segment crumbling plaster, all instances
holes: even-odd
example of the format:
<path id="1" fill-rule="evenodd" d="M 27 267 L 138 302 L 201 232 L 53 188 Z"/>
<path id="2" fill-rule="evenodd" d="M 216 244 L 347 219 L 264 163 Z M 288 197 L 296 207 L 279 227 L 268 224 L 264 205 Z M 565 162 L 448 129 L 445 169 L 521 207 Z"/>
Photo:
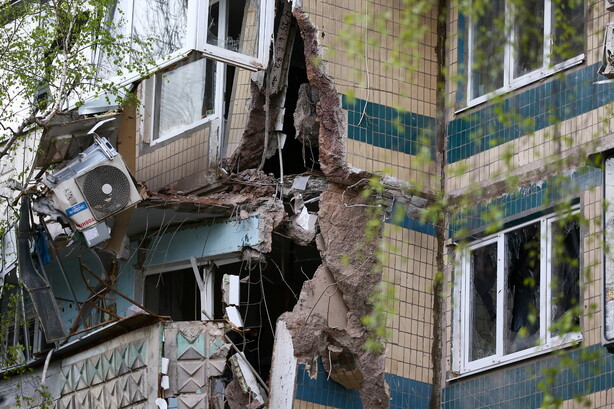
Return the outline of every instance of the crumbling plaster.
<path id="1" fill-rule="evenodd" d="M 304 284 L 298 302 L 293 311 L 283 314 L 279 319 L 285 322 L 293 342 L 294 353 L 298 361 L 311 367 L 315 367 L 314 357 L 320 357 L 324 367 L 333 378 L 347 387 L 360 390 L 363 408 L 389 408 L 389 397 L 384 377 L 385 363 L 383 354 L 364 350 L 368 334 L 360 319 L 371 312 L 372 306 L 369 300 L 383 274 L 375 255 L 382 239 L 381 232 L 369 243 L 364 239 L 367 228 L 367 206 L 371 202 L 361 194 L 372 174 L 348 167 L 346 159 L 346 117 L 342 109 L 340 96 L 333 79 L 327 73 L 317 30 L 306 13 L 299 6 L 292 9 L 304 46 L 305 65 L 311 97 L 317 96 L 315 103 L 315 121 L 308 122 L 310 133 L 318 126 L 319 165 L 326 181 L 319 202 L 316 243 L 322 257 L 322 264 L 312 279 Z M 284 97 L 285 88 L 267 95 L 266 79 L 257 74 L 252 76 L 251 87 L 252 94 L 248 121 L 239 146 L 231 157 L 222 164 L 230 172 L 259 167 L 263 155 L 269 156 L 272 150 L 264 151 L 266 123 L 276 117 L 279 103 Z M 389 178 L 381 181 L 387 187 L 385 196 L 392 202 L 403 201 L 414 214 L 428 202 L 425 198 L 403 196 L 407 186 Z M 282 212 L 276 214 L 266 233 L 272 233 L 280 214 L 287 219 L 292 216 Z M 352 379 L 337 377 L 339 369 L 354 375 Z M 302 124 L 309 120 L 305 116 L 308 110 L 302 110 Z M 264 75 L 270 75 L 272 64 Z M 272 110 L 267 116 L 267 107 Z"/>

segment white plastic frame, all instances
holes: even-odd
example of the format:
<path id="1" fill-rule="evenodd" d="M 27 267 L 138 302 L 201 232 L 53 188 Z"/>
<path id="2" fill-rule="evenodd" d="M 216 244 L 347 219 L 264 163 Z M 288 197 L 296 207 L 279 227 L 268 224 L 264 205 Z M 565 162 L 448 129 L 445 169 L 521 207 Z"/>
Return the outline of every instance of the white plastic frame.
<path id="1" fill-rule="evenodd" d="M 514 30 L 510 28 L 508 37 L 504 49 L 504 55 L 503 86 L 496 90 L 483 95 L 472 96 L 472 76 L 474 33 L 474 27 L 470 18 L 469 21 L 468 38 L 467 79 L 466 87 L 467 97 L 467 105 L 455 112 L 460 112 L 466 109 L 480 104 L 500 95 L 522 87 L 546 77 L 579 64 L 583 63 L 586 58 L 584 52 L 578 55 L 555 65 L 551 65 L 551 45 L 554 14 L 552 10 L 553 4 L 553 0 L 544 0 L 544 26 L 543 65 L 535 70 L 517 78 L 513 78 L 514 60 Z M 506 21 L 506 26 L 512 24 L 509 20 L 513 17 L 507 0 L 506 1 L 505 7 Z M 551 18 L 546 18 L 546 16 L 551 16 Z"/>
<path id="2" fill-rule="evenodd" d="M 560 219 L 551 214 L 510 228 L 485 238 L 471 245 L 458 255 L 458 265 L 460 269 L 455 294 L 455 308 L 459 311 L 454 322 L 455 333 L 459 335 L 453 338 L 453 351 L 456 356 L 453 362 L 453 370 L 462 375 L 468 375 L 545 353 L 557 349 L 573 345 L 583 339 L 582 333 L 568 333 L 561 336 L 554 335 L 548 330 L 552 323 L 551 310 L 552 291 L 550 287 L 552 280 L 551 262 L 552 254 L 552 224 Z M 505 234 L 536 222 L 540 222 L 540 254 L 545 255 L 540 257 L 540 270 L 545 273 L 542 277 L 540 284 L 540 312 L 539 345 L 509 354 L 503 354 L 505 317 L 504 300 L 506 294 L 505 283 L 505 266 L 504 261 L 505 247 Z M 470 259 L 470 255 L 473 250 L 492 244 L 497 242 L 497 292 L 496 307 L 497 311 L 496 346 L 496 354 L 477 360 L 469 361 L 469 355 L 471 327 L 471 309 L 472 301 Z M 578 213 L 577 207 L 572 213 Z"/>
<path id="3" fill-rule="evenodd" d="M 207 43 L 208 12 L 210 4 L 220 2 L 220 24 L 219 29 L 223 34 L 226 30 L 226 17 L 228 12 L 228 0 L 189 0 L 187 14 L 187 32 L 184 46 L 156 62 L 156 67 L 160 69 L 175 63 L 185 57 L 192 50 L 201 51 L 206 57 L 239 67 L 254 71 L 265 69 L 269 58 L 268 52 L 272 37 L 274 21 L 274 0 L 259 0 L 261 3 L 259 20 L 258 53 L 256 57 L 228 50 L 220 46 L 212 45 Z M 123 0 L 129 7 L 122 10 L 131 30 L 132 24 L 132 14 L 139 11 L 134 10 L 134 2 L 130 0 Z"/>

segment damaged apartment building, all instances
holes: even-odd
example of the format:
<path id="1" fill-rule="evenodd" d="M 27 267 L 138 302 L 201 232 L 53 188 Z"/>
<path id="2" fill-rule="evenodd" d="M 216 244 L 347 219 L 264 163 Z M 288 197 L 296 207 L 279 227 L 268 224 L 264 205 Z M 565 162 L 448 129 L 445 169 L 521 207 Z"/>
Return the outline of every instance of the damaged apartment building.
<path id="1" fill-rule="evenodd" d="M 11 316 L 1 337 L 2 351 L 18 346 L 19 366 L 2 365 L 5 376 L 0 381 L 0 408 L 12 408 L 29 396 L 34 408 L 47 398 L 54 408 L 295 408 L 538 408 L 544 398 L 542 369 L 557 366 L 558 353 L 567 352 L 580 368 L 563 370 L 550 386 L 558 398 L 573 407 L 573 397 L 586 394 L 594 408 L 614 405 L 614 357 L 603 347 L 614 345 L 611 261 L 601 245 L 613 217 L 603 204 L 613 200 L 613 141 L 610 106 L 614 99 L 614 16 L 609 0 L 571 1 L 537 0 L 529 2 L 538 32 L 527 54 L 513 44 L 527 23 L 515 18 L 511 0 L 488 1 L 483 13 L 470 15 L 455 1 L 425 1 L 414 21 L 423 29 L 413 49 L 403 49 L 406 1 L 258 0 L 118 0 L 109 18 L 124 20 L 125 38 L 151 38 L 157 66 L 150 74 L 125 78 L 123 85 L 139 104 L 119 104 L 111 95 L 100 95 L 60 115 L 0 168 L 3 220 L 9 222 L 2 241 L 2 317 Z M 364 319 L 384 304 L 391 304 L 383 348 L 368 348 L 375 330 Z M 341 37 L 345 29 L 363 37 L 364 56 L 354 59 Z M 573 317 L 574 332 L 558 332 L 552 324 L 578 306 L 583 310 Z M 413 70 L 386 64 L 400 53 L 411 58 Z M 119 62 L 98 56 L 102 77 Z M 386 12 L 386 30 L 381 30 L 369 17 Z M 502 221 L 495 231 L 487 226 L 494 208 Z M 557 211 L 560 203 L 571 203 L 571 218 Z M 26 186 L 16 182 L 16 174 L 34 175 Z M 552 243 L 561 235 L 565 263 Z M 563 168 L 552 168 L 551 157 L 566 158 Z M 489 57 L 487 67 L 475 63 L 485 50 Z M 569 45 L 564 57 L 555 51 L 563 40 Z M 496 20 L 515 30 L 497 32 Z M 559 173 L 567 177 L 564 189 L 556 184 Z M 391 288 L 395 296 L 373 297 Z M 420 216 L 439 208 L 429 221 Z M 479 196 L 465 201 L 477 185 Z M 347 19 L 352 12 L 365 18 Z"/>
<path id="2" fill-rule="evenodd" d="M 118 0 L 111 14 L 131 37 L 150 39 L 159 66 L 145 77 L 136 76 L 123 82 L 139 103 L 121 105 L 113 95 L 98 95 L 53 120 L 38 138 L 26 139 L 21 151 L 3 164 L 2 175 L 8 227 L 2 242 L 3 315 L 11 317 L 2 338 L 4 352 L 20 345 L 18 361 L 33 371 L 16 375 L 5 361 L 6 379 L 0 380 L 0 408 L 14 407 L 28 396 L 33 407 L 42 404 L 44 390 L 55 408 L 288 408 L 315 405 L 325 397 L 367 407 L 389 407 L 391 401 L 428 403 L 430 330 L 428 278 L 433 275 L 434 237 L 419 229 L 393 230 L 388 226 L 366 240 L 368 213 L 371 201 L 362 194 L 375 167 L 365 162 L 375 148 L 381 165 L 386 163 L 387 149 L 358 141 L 365 128 L 358 117 L 393 113 L 385 104 L 348 103 L 348 68 L 340 54 L 335 61 L 324 62 L 326 44 L 341 27 L 350 9 L 314 1 L 256 0 L 158 1 Z M 365 350 L 369 334 L 360 319 L 372 309 L 370 299 L 383 274 L 375 255 L 383 233 L 400 244 L 418 243 L 420 266 L 415 285 L 396 273 L 396 284 L 415 294 L 414 305 L 421 310 L 416 343 L 396 337 L 395 344 L 421 355 L 419 368 L 409 370 L 403 357 Z M 410 159 L 418 150 L 418 129 L 432 124 L 427 106 L 402 118 L 407 131 L 400 143 L 398 174 L 387 179 L 386 214 L 391 215 L 392 200 L 416 214 L 427 199 L 406 193 L 401 179 L 410 179 Z M 119 62 L 98 55 L 101 77 Z M 428 74 L 423 93 L 434 99 L 435 76 Z M 32 180 L 25 186 L 15 182 L 24 169 L 31 169 Z M 411 330 L 398 322 L 395 327 L 408 336 Z"/>

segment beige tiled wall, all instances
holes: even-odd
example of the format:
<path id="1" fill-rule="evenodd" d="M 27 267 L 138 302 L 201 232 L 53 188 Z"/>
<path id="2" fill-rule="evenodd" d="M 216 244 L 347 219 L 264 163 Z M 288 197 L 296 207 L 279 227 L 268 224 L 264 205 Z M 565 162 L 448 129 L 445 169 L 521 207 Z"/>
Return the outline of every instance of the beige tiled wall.
<path id="1" fill-rule="evenodd" d="M 411 183 L 413 187 L 424 188 L 428 187 L 433 182 L 432 175 L 436 172 L 435 162 L 423 158 L 417 159 L 415 156 L 392 150 L 379 147 L 366 143 L 354 140 L 348 139 L 347 142 L 348 147 L 347 160 L 349 166 L 394 177 Z"/>
<path id="2" fill-rule="evenodd" d="M 516 140 L 491 148 L 448 166 L 446 183 L 448 192 L 453 196 L 463 192 L 473 184 L 486 185 L 490 184 L 512 174 L 520 175 L 545 168 L 547 162 L 551 162 L 547 158 L 553 159 L 570 157 L 569 161 L 561 163 L 561 167 L 576 166 L 585 163 L 587 154 L 600 151 L 607 141 L 601 137 L 614 131 L 614 123 L 606 119 L 612 116 L 612 108 L 605 106 L 562 122 L 556 127 L 550 127 L 522 137 Z M 583 163 L 578 162 L 575 156 L 583 154 Z"/>
<path id="3" fill-rule="evenodd" d="M 401 10 L 404 6 L 401 0 L 386 1 L 382 0 L 364 2 L 325 0 L 327 1 L 303 0 L 303 8 L 309 15 L 311 21 L 319 30 L 318 38 L 324 50 L 323 60 L 329 75 L 334 79 L 338 92 L 346 95 L 350 92 L 360 99 L 409 112 L 431 117 L 435 117 L 436 87 L 436 75 L 437 71 L 435 50 L 436 40 L 436 9 L 429 10 L 421 19 L 421 23 L 429 29 L 416 50 L 403 49 L 407 46 L 399 41 Z M 349 165 L 377 173 L 387 169 L 389 174 L 410 182 L 417 178 L 422 179 L 433 172 L 432 164 L 415 161 L 412 156 L 387 149 L 375 147 L 361 142 L 348 140 L 347 152 Z M 353 26 L 346 23 L 346 16 L 352 13 L 371 16 L 389 11 L 390 17 L 386 23 L 387 33 L 383 34 L 375 28 L 373 23 L 360 22 Z M 367 40 L 368 45 L 365 50 L 366 57 L 353 58 L 341 36 L 342 29 L 348 31 L 353 35 Z M 414 52 L 415 71 L 391 66 L 386 63 L 391 57 L 395 49 L 405 52 Z"/>
<path id="4" fill-rule="evenodd" d="M 235 72 L 227 123 L 225 132 L 226 136 L 225 157 L 230 157 L 239 145 L 244 130 L 248 120 L 249 110 L 249 106 L 251 98 L 250 84 L 251 72 L 241 69 L 236 69 Z"/>
<path id="5" fill-rule="evenodd" d="M 603 205 L 601 186 L 583 192 L 581 202 L 584 216 L 588 221 L 588 225 L 583 229 L 584 234 L 582 245 L 581 274 L 581 282 L 583 286 L 583 303 L 585 313 L 581 324 L 585 345 L 593 345 L 601 343 L 602 302 L 601 298 L 603 282 L 602 277 L 602 235 L 601 224 Z"/>
<path id="6" fill-rule="evenodd" d="M 436 58 L 434 48 L 436 44 L 436 10 L 433 3 L 433 8 L 422 18 L 421 23 L 430 28 L 417 50 L 411 50 L 416 53 L 417 71 L 412 73 L 405 69 L 388 67 L 386 63 L 395 48 L 403 50 L 403 44 L 399 41 L 401 8 L 405 7 L 401 0 L 354 1 L 325 1 L 303 0 L 303 7 L 321 33 L 319 37 L 325 52 L 324 57 L 329 73 L 334 79 L 340 93 L 347 93 L 350 89 L 354 91 L 356 97 L 389 106 L 403 108 L 407 111 L 434 117 L 436 80 Z M 345 21 L 346 15 L 357 12 L 362 16 L 367 15 L 372 16 L 378 13 L 389 12 L 390 17 L 386 24 L 387 33 L 383 34 L 370 24 L 359 23 L 351 28 Z M 341 29 L 366 39 L 371 44 L 366 47 L 366 62 L 363 57 L 356 59 L 352 58 L 341 38 Z M 369 5 L 365 13 L 364 5 Z"/>
<path id="7" fill-rule="evenodd" d="M 436 239 L 432 236 L 386 223 L 384 231 L 386 249 L 384 255 L 384 275 L 386 282 L 394 286 L 397 300 L 395 304 L 396 313 L 390 317 L 391 338 L 386 347 L 386 372 L 406 378 L 430 384 L 432 379 L 432 368 L 431 355 L 433 324 L 432 303 L 433 305 L 432 281 L 436 271 L 435 261 Z"/>
<path id="8" fill-rule="evenodd" d="M 136 179 L 144 182 L 151 191 L 156 191 L 163 187 L 171 185 L 184 178 L 193 178 L 195 182 L 201 180 L 203 175 L 208 174 L 210 155 L 209 142 L 211 123 L 190 134 L 179 136 L 151 146 L 145 143 L 140 143 L 137 150 L 137 160 Z"/>

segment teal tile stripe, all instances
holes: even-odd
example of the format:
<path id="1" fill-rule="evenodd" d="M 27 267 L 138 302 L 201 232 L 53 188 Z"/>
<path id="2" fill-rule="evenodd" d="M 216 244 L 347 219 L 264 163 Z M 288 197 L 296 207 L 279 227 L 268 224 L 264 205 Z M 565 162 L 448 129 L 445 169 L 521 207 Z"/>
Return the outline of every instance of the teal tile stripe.
<path id="1" fill-rule="evenodd" d="M 543 394 L 538 388 L 538 383 L 544 380 L 543 370 L 549 368 L 560 368 L 553 386 L 550 390 L 556 397 L 566 401 L 575 397 L 609 389 L 614 387 L 614 355 L 607 353 L 605 348 L 600 345 L 591 346 L 570 351 L 568 355 L 576 364 L 569 366 L 561 366 L 561 359 L 554 354 L 538 360 L 532 360 L 516 366 L 492 370 L 470 378 L 449 382 L 447 387 L 442 390 L 442 409 L 472 409 L 477 408 L 502 409 L 523 409 L 540 408 L 543 398 Z"/>
<path id="2" fill-rule="evenodd" d="M 546 205 L 555 203 L 560 200 L 577 198 L 580 192 L 601 185 L 602 173 L 600 169 L 591 167 L 585 167 L 576 171 L 569 177 L 562 179 L 551 179 L 539 184 L 532 184 L 513 193 L 509 193 L 491 201 L 479 203 L 465 213 L 457 215 L 450 220 L 450 233 L 452 238 L 456 232 L 462 229 L 466 231 L 477 231 L 485 228 L 490 222 L 485 215 L 489 215 L 489 210 L 496 206 L 500 211 L 499 220 L 506 222 L 512 222 L 524 213 L 539 212 Z"/>
<path id="3" fill-rule="evenodd" d="M 518 138 L 529 133 L 541 130 L 559 121 L 563 121 L 588 112 L 614 101 L 614 84 L 594 84 L 606 78 L 597 73 L 600 63 L 572 71 L 562 76 L 554 76 L 547 81 L 533 88 L 513 94 L 504 100 L 473 112 L 462 115 L 448 124 L 447 162 L 451 164 Z"/>
<path id="4" fill-rule="evenodd" d="M 342 107 L 348 110 L 348 138 L 354 140 L 367 143 L 371 145 L 415 156 L 420 150 L 420 146 L 426 146 L 432 155 L 434 148 L 434 136 L 435 118 L 403 111 L 390 107 L 356 98 L 352 99 L 343 94 L 342 101 Z"/>
<path id="5" fill-rule="evenodd" d="M 392 215 L 386 219 L 386 223 L 394 224 L 395 225 L 407 229 L 432 236 L 436 236 L 436 226 L 431 223 L 426 223 L 421 221 L 417 219 L 411 218 L 407 216 L 404 208 L 402 208 L 403 204 L 395 203 L 392 211 Z M 402 217 L 398 216 L 402 215 Z"/>
<path id="6" fill-rule="evenodd" d="M 549 80 L 530 89 L 516 93 L 499 102 L 473 112 L 461 115 L 449 123 L 447 129 L 447 162 L 451 164 L 480 153 L 533 132 L 541 130 L 559 121 L 563 121 L 588 112 L 614 101 L 614 84 L 594 84 L 605 78 L 597 74 L 599 63 L 572 71 L 563 76 L 553 76 Z M 348 110 L 348 138 L 383 148 L 416 156 L 423 142 L 421 138 L 426 138 L 426 146 L 432 154 L 435 140 L 435 118 L 399 110 L 395 108 L 355 98 L 351 100 L 343 94 L 342 107 Z"/>
<path id="7" fill-rule="evenodd" d="M 354 390 L 349 390 L 329 379 L 319 359 L 318 360 L 318 371 L 316 379 L 311 379 L 303 364 L 299 365 L 297 374 L 295 398 L 301 400 L 339 409 L 362 409 L 363 407 L 359 392 Z M 388 385 L 390 394 L 390 409 L 404 409 L 408 408 L 421 409 L 428 409 L 432 388 L 430 384 L 386 373 L 385 378 Z"/>

